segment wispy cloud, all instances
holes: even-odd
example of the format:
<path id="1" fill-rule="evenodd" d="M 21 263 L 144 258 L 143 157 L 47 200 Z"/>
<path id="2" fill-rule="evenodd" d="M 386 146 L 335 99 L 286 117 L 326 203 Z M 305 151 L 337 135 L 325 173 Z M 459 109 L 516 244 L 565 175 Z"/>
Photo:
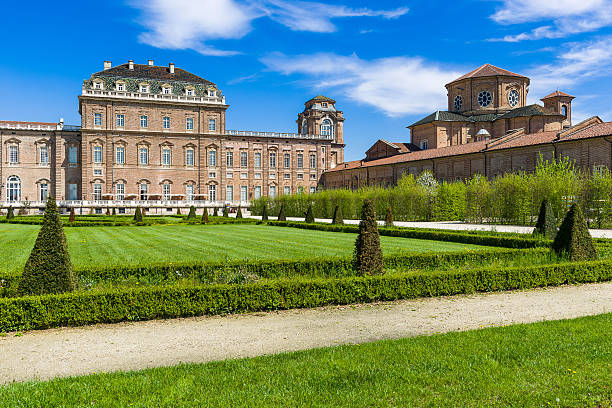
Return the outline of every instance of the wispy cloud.
<path id="1" fill-rule="evenodd" d="M 256 73 L 254 74 L 248 75 L 232 79 L 227 82 L 230 85 L 234 85 L 242 83 L 251 82 L 255 81 L 259 76 L 260 75 Z"/>
<path id="2" fill-rule="evenodd" d="M 382 110 L 389 116 L 399 116 L 407 114 L 428 112 L 446 105 L 446 99 L 443 85 L 459 76 L 459 72 L 444 69 L 421 58 L 411 57 L 395 57 L 366 60 L 360 58 L 355 54 L 347 56 L 330 53 L 291 56 L 275 53 L 261 59 L 268 69 L 287 75 L 299 74 L 303 76 L 307 85 L 318 91 L 339 92 L 353 100 Z"/>
<path id="3" fill-rule="evenodd" d="M 337 18 L 360 17 L 378 17 L 386 19 L 398 18 L 408 12 L 408 8 L 402 7 L 391 10 L 375 10 L 367 8 L 356 8 L 340 5 L 331 5 L 319 2 L 274 0 L 129 0 L 131 5 L 142 12 L 141 24 L 147 29 L 139 37 L 141 42 L 160 48 L 169 49 L 192 49 L 205 55 L 225 56 L 237 54 L 239 51 L 218 49 L 210 45 L 211 41 L 217 40 L 240 39 L 252 30 L 252 21 L 259 18 L 268 18 L 294 31 L 302 31 L 328 33 L 338 30 L 332 20 Z"/>

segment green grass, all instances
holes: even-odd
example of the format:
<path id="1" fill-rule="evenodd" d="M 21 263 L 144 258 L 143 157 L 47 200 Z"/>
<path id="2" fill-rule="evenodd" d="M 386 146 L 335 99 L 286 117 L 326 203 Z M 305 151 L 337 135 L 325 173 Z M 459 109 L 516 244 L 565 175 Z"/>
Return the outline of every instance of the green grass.
<path id="1" fill-rule="evenodd" d="M 608 407 L 612 402 L 612 343 L 609 338 L 609 330 L 612 325 L 612 313 L 592 317 L 479 330 L 321 349 L 239 360 L 185 365 L 131 372 L 102 374 L 40 382 L 22 383 L 0 387 L 0 405 L 26 407 L 109 407 L 122 406 L 145 407 L 278 407 L 455 407 Z"/>
<path id="2" fill-rule="evenodd" d="M 149 263 L 223 260 L 227 258 L 234 259 L 291 259 L 328 256 L 351 256 L 356 235 L 352 234 L 256 225 L 231 225 L 161 225 L 142 227 L 137 226 L 65 228 L 72 261 L 76 268 L 83 268 L 92 265 L 119 265 Z M 36 238 L 39 226 L 34 225 L 0 224 L 0 248 L 4 249 L 0 272 L 12 272 L 22 270 Z M 455 251 L 487 247 L 456 243 L 381 236 L 381 245 L 385 254 L 403 251 Z"/>

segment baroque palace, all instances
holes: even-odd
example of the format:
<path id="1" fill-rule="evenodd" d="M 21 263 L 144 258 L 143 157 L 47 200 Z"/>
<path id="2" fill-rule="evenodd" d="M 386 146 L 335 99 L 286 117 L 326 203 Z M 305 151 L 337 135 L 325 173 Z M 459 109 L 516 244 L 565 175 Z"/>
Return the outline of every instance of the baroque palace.
<path id="1" fill-rule="evenodd" d="M 112 68 L 111 62 L 104 62 L 104 69 L 83 82 L 79 103 L 81 126 L 66 126 L 61 120 L 57 123 L 0 121 L 0 181 L 0 202 L 5 207 L 41 207 L 48 194 L 56 197 L 62 207 L 79 206 L 98 207 L 114 205 L 123 213 L 125 207 L 169 207 L 173 204 L 189 201 L 196 205 L 247 205 L 250 200 L 261 196 L 315 191 L 323 172 L 343 161 L 343 112 L 336 109 L 334 99 L 318 96 L 306 102 L 304 111 L 297 115 L 297 133 L 239 131 L 226 129 L 225 113 L 228 107 L 225 97 L 215 84 L 171 64 L 157 67 L 150 59 L 146 65 L 130 62 Z"/>
<path id="2" fill-rule="evenodd" d="M 612 122 L 603 123 L 596 115 L 573 126 L 572 121 L 572 96 L 557 90 L 541 99 L 543 105 L 527 103 L 530 78 L 490 65 L 486 64 L 446 85 L 449 109 L 435 112 L 409 126 L 411 137 L 411 143 L 393 143 L 380 138 L 367 152 L 365 159 L 343 163 L 325 172 L 322 182 L 326 188 L 357 188 L 369 185 L 394 185 L 403 174 L 419 175 L 422 171 L 431 171 L 438 180 L 462 180 L 480 174 L 491 177 L 508 172 L 522 171 L 533 172 L 539 157 L 549 160 L 553 157 L 569 157 L 579 167 L 593 171 L 612 168 Z"/>

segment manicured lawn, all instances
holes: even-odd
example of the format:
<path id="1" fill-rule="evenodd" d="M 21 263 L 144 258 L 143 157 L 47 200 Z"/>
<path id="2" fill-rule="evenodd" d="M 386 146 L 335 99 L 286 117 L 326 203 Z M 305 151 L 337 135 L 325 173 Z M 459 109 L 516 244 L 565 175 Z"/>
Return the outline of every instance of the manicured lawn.
<path id="1" fill-rule="evenodd" d="M 334 256 L 351 256 L 356 234 L 329 232 L 258 225 L 157 225 L 142 227 L 79 227 L 65 228 L 72 260 L 76 268 L 92 265 L 119 265 L 143 263 L 174 262 L 197 260 L 250 259 L 283 259 Z M 0 272 L 21 270 L 33 245 L 39 226 L 0 224 L 0 246 L 3 250 Z M 422 240 L 381 236 L 382 251 L 388 254 L 401 251 L 455 251 L 469 249 L 486 248 L 481 246 L 447 242 Z"/>
<path id="2" fill-rule="evenodd" d="M 38 407 L 130 406 L 137 407 L 235 407 L 239 406 L 328 407 L 608 407 L 612 401 L 612 343 L 609 338 L 609 330 L 612 325 L 612 314 L 591 317 L 472 331 L 321 349 L 248 359 L 170 367 L 123 373 L 101 374 L 36 383 L 24 383 L 0 387 L 1 406 Z"/>

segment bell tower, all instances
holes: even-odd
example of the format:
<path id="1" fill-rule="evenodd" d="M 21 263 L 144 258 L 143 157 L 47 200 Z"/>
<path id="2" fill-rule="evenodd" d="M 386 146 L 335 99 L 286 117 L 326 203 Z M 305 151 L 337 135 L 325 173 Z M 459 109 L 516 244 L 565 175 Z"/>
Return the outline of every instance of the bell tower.
<path id="1" fill-rule="evenodd" d="M 544 103 L 545 108 L 554 112 L 562 115 L 565 117 L 562 123 L 563 127 L 571 127 L 572 122 L 571 119 L 571 105 L 572 101 L 575 97 L 565 93 L 557 90 L 549 95 L 541 99 Z"/>

